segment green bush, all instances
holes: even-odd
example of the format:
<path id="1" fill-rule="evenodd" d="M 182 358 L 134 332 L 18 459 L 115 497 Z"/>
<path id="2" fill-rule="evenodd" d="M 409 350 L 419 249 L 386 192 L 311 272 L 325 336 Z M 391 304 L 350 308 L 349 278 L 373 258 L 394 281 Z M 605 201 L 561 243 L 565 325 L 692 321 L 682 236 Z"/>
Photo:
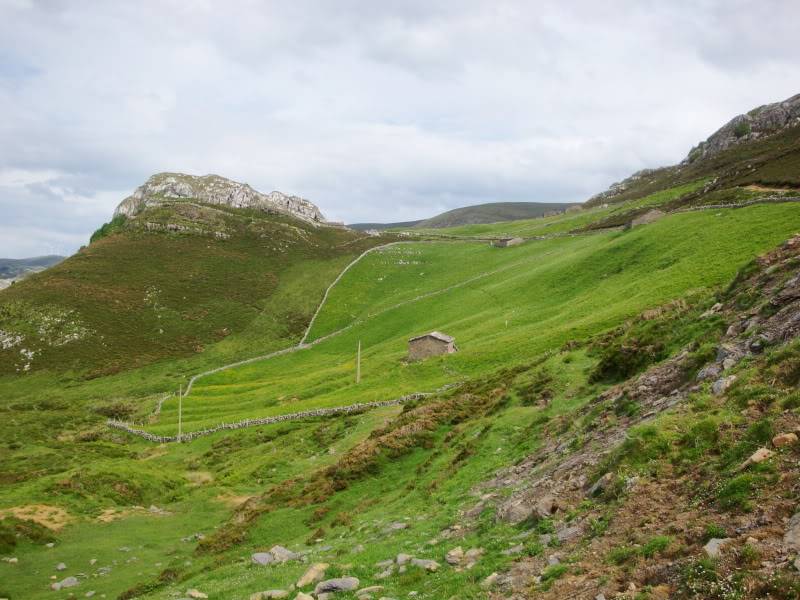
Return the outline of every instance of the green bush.
<path id="1" fill-rule="evenodd" d="M 736 125 L 734 129 L 734 135 L 738 138 L 740 138 L 750 134 L 752 130 L 750 122 L 743 120 Z"/>
<path id="2" fill-rule="evenodd" d="M 90 244 L 119 231 L 123 228 L 126 221 L 125 215 L 117 215 L 109 222 L 104 224 L 93 233 L 90 238 Z"/>

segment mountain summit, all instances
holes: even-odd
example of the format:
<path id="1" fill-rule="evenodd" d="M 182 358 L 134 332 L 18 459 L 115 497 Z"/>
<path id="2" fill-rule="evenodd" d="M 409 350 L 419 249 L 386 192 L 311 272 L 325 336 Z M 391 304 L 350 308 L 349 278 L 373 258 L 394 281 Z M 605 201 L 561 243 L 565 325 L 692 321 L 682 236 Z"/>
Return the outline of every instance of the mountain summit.
<path id="1" fill-rule="evenodd" d="M 692 163 L 698 160 L 709 158 L 730 147 L 777 133 L 787 128 L 800 123 L 800 93 L 785 100 L 760 106 L 751 110 L 747 113 L 736 116 L 710 136 L 692 149 L 684 160 L 682 164 Z"/>
<path id="2" fill-rule="evenodd" d="M 176 201 L 192 199 L 209 204 L 225 205 L 235 208 L 251 208 L 287 214 L 313 224 L 325 223 L 325 219 L 318 207 L 309 201 L 299 197 L 286 195 L 278 191 L 265 194 L 257 191 L 247 184 L 233 181 L 216 175 L 196 176 L 177 173 L 160 173 L 150 177 L 145 183 L 137 188 L 132 195 L 123 200 L 116 209 L 114 215 L 134 216 L 146 208 Z"/>

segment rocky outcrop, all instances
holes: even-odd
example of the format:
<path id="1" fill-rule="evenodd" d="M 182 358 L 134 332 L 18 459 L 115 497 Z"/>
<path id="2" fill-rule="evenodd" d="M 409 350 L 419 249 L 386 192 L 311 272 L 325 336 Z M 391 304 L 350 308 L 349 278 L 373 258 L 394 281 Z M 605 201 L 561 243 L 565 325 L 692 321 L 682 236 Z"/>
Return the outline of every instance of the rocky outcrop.
<path id="1" fill-rule="evenodd" d="M 161 173 L 152 176 L 130 196 L 122 201 L 115 211 L 115 216 L 133 217 L 148 207 L 159 206 L 170 202 L 192 200 L 207 204 L 228 206 L 234 208 L 248 208 L 287 214 L 313 224 L 321 224 L 326 222 L 318 207 L 309 201 L 299 197 L 286 195 L 277 191 L 266 194 L 257 191 L 247 184 L 233 181 L 216 175 L 196 176 L 174 173 Z"/>
<path id="2" fill-rule="evenodd" d="M 724 150 L 741 143 L 758 139 L 781 131 L 789 127 L 800 124 L 800 93 L 786 100 L 762 106 L 754 109 L 745 114 L 738 115 L 704 141 L 700 143 L 691 150 L 682 164 L 687 164 L 711 157 Z"/>

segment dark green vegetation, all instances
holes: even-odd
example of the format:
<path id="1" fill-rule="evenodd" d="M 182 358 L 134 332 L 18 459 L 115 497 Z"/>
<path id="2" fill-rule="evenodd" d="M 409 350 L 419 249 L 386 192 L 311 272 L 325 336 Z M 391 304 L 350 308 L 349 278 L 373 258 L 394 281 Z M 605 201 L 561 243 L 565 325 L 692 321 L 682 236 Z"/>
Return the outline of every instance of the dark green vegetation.
<path id="1" fill-rule="evenodd" d="M 300 420 L 219 433 L 185 444 L 158 445 L 104 427 L 106 417 L 124 419 L 156 432 L 176 433 L 177 401 L 171 397 L 155 415 L 158 400 L 194 373 L 297 343 L 328 284 L 355 255 L 380 241 L 335 228 L 312 228 L 282 217 L 189 204 L 165 206 L 112 226 L 77 257 L 0 294 L 0 330 L 51 343 L 33 356 L 28 372 L 0 376 L 0 554 L 19 562 L 0 562 L 0 595 L 15 599 L 68 598 L 70 590 L 50 591 L 51 575 L 79 577 L 76 597 L 93 590 L 110 598 L 174 598 L 196 587 L 214 599 L 246 598 L 255 591 L 290 588 L 309 565 L 295 561 L 265 567 L 252 564 L 250 554 L 280 544 L 330 566 L 325 577 L 357 576 L 363 586 L 381 584 L 387 597 L 487 599 L 483 581 L 496 572 L 495 597 L 611 597 L 635 583 L 637 598 L 799 598 L 800 588 L 791 564 L 796 553 L 778 549 L 785 522 L 796 512 L 799 447 L 774 447 L 772 436 L 800 428 L 800 343 L 791 323 L 800 310 L 800 242 L 780 246 L 800 228 L 798 204 L 768 202 L 775 194 L 725 170 L 747 156 L 762 174 L 794 152 L 789 132 L 715 156 L 718 171 L 695 163 L 659 180 L 640 180 L 618 201 L 551 217 L 443 230 L 451 241 L 413 242 L 370 253 L 343 276 L 322 308 L 308 341 L 333 336 L 307 349 L 201 378 L 183 404 L 184 428 L 193 429 L 250 417 L 393 398 L 408 392 L 452 386 L 412 403 L 344 416 Z M 407 338 L 434 328 L 457 336 L 459 353 L 414 363 L 405 360 Z M 378 564 L 402 552 L 441 563 L 435 573 L 413 566 L 378 580 Z M 470 239 L 510 232 L 538 239 L 504 250 Z M 457 546 L 483 551 L 469 570 L 446 565 L 443 556 Z M 668 214 L 642 227 L 617 227 L 655 206 Z M 716 560 L 706 559 L 702 545 L 720 536 L 733 539 Z M 754 202 L 754 206 L 675 213 L 675 208 Z M 555 497 L 545 513 L 511 511 L 533 506 L 548 493 Z M 362 341 L 362 382 L 354 385 L 355 348 Z M 759 464 L 743 464 L 760 447 L 776 453 Z M 729 374 L 737 378 L 715 394 L 711 385 Z M 699 380 L 697 376 L 711 364 L 721 371 Z M 716 359 L 736 355 L 723 373 Z M 728 346 L 757 349 L 737 355 Z"/>

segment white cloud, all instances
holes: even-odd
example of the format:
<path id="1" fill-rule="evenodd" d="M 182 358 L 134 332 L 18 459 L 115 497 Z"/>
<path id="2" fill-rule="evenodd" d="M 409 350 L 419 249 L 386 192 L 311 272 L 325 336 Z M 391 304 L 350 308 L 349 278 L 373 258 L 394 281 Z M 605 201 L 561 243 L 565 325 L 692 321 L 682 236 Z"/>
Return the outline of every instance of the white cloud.
<path id="1" fill-rule="evenodd" d="M 656 3 L 618 0 L 610 3 L 449 0 L 294 2 L 144 0 L 136 3 L 0 2 L 0 188 L 1 256 L 32 253 L 37 240 L 72 250 L 112 213 L 114 205 L 154 172 L 169 170 L 219 174 L 242 180 L 266 191 L 276 189 L 309 197 L 331 218 L 346 220 L 405 220 L 470 203 L 504 200 L 579 201 L 638 168 L 677 162 L 697 142 L 735 114 L 800 91 L 800 48 L 795 41 L 800 5 L 776 0 L 748 0 Z M 14 226 L 34 238 L 11 235 Z"/>

